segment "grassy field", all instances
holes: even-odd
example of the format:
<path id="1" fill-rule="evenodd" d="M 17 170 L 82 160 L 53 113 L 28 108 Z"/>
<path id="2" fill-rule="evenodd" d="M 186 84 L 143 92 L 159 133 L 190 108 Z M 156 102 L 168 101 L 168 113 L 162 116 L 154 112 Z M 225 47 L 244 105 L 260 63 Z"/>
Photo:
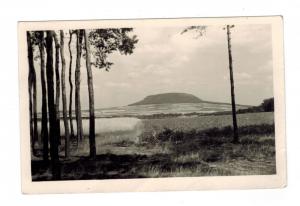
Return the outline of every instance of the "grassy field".
<path id="1" fill-rule="evenodd" d="M 97 138 L 96 137 L 97 153 L 97 160 L 91 160 L 87 157 L 88 153 L 88 138 L 84 139 L 78 147 L 73 146 L 71 153 L 73 157 L 69 160 L 61 160 L 62 180 L 83 179 L 103 179 L 126 178 L 169 177 L 202 176 L 245 175 L 267 175 L 276 173 L 275 154 L 274 123 L 273 113 L 269 113 L 250 113 L 238 115 L 238 122 L 240 138 L 240 144 L 232 144 L 231 115 L 225 115 L 155 119 L 145 119 L 141 120 L 135 119 L 118 119 L 116 124 L 113 120 L 96 122 Z M 43 165 L 41 160 L 37 159 L 32 161 L 32 168 L 33 180 L 51 180 L 49 165 Z M 63 154 L 63 148 L 60 153 Z"/>
<path id="2" fill-rule="evenodd" d="M 165 128 L 167 128 L 178 131 L 188 131 L 193 129 L 200 130 L 211 128 L 215 127 L 220 128 L 232 125 L 232 119 L 231 115 L 207 115 L 209 116 L 191 117 L 168 118 L 164 119 L 155 119 L 143 120 L 143 122 L 145 127 L 145 131 L 152 131 L 161 132 Z M 237 115 L 238 119 L 238 126 L 254 125 L 267 124 L 274 124 L 274 116 L 273 112 L 263 112 L 261 113 L 253 113 L 239 114 Z"/>

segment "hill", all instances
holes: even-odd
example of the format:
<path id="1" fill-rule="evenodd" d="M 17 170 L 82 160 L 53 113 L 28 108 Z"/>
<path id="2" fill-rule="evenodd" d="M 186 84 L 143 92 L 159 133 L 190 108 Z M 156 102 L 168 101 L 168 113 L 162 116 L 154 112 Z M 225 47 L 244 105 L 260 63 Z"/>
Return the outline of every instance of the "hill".
<path id="1" fill-rule="evenodd" d="M 164 93 L 162 94 L 150 95 L 146 97 L 142 100 L 138 102 L 128 105 L 131 106 L 139 105 L 156 104 L 165 104 L 170 103 L 168 104 L 183 103 L 200 103 L 204 101 L 195 96 L 191 94 L 183 93 Z"/>

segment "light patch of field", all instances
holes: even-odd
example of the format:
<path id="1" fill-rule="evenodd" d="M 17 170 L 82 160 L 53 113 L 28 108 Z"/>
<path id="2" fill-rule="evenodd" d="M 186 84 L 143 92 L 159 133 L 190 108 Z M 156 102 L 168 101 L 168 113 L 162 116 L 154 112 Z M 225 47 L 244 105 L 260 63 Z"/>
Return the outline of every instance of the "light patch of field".
<path id="1" fill-rule="evenodd" d="M 129 146 L 133 145 L 139 141 L 139 137 L 143 130 L 143 126 L 142 121 L 136 118 L 101 118 L 95 120 L 96 144 L 96 150 L 99 151 L 98 154 L 105 153 L 112 149 L 118 152 L 122 151 L 126 153 L 125 147 L 127 147 L 127 151 Z M 89 155 L 89 142 L 88 137 L 89 125 L 89 121 L 85 119 L 83 122 L 83 126 L 84 136 L 83 140 L 79 143 L 78 147 L 76 147 L 72 150 L 74 155 Z M 64 135 L 64 131 L 61 131 L 61 135 Z M 114 149 L 119 146 L 119 149 L 116 150 Z M 133 149 L 131 147 L 130 151 Z M 114 147 L 111 145 L 115 145 Z"/>
<path id="2" fill-rule="evenodd" d="M 119 118 L 96 118 L 95 121 L 95 130 L 96 134 L 111 133 L 118 133 L 130 131 L 134 131 L 133 130 L 141 132 L 142 127 L 142 123 L 140 119 L 129 117 L 121 117 Z M 84 136 L 89 134 L 89 120 L 87 119 L 83 119 L 82 122 L 83 132 Z M 62 119 L 60 121 L 60 131 L 61 137 L 65 135 L 64 123 Z M 38 132 L 40 135 L 41 127 L 41 121 L 38 121 Z M 77 121 L 73 120 L 73 124 L 75 132 L 76 134 L 76 122 Z"/>

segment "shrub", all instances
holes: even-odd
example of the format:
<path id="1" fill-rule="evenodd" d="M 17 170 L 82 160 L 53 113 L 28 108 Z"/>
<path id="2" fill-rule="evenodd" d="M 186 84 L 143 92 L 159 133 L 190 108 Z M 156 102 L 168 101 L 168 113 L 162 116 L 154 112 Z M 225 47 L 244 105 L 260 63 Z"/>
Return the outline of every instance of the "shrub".
<path id="1" fill-rule="evenodd" d="M 268 98 L 270 99 L 265 99 L 261 105 L 261 106 L 264 110 L 265 112 L 269 112 L 274 111 L 274 98 Z"/>

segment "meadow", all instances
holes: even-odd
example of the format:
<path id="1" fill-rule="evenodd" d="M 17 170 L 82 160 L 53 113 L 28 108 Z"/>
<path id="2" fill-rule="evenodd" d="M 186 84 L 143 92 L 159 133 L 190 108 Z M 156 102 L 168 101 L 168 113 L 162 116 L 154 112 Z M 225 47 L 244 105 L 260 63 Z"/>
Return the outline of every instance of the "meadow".
<path id="1" fill-rule="evenodd" d="M 88 124 L 84 122 L 85 137 L 78 146 L 73 145 L 71 150 L 72 158 L 68 160 L 61 159 L 62 180 L 85 179 L 104 179 L 127 178 L 206 176 L 251 175 L 268 175 L 276 173 L 275 152 L 274 117 L 273 112 L 238 114 L 238 120 L 240 143 L 236 144 L 231 143 L 232 138 L 231 115 L 216 115 L 152 119 L 122 118 L 96 119 L 96 125 L 97 135 L 96 139 L 97 153 L 97 160 L 89 160 L 88 155 Z M 33 180 L 51 180 L 49 167 L 41 165 L 41 160 L 32 160 L 32 168 Z M 63 140 L 60 151 L 63 156 Z"/>

